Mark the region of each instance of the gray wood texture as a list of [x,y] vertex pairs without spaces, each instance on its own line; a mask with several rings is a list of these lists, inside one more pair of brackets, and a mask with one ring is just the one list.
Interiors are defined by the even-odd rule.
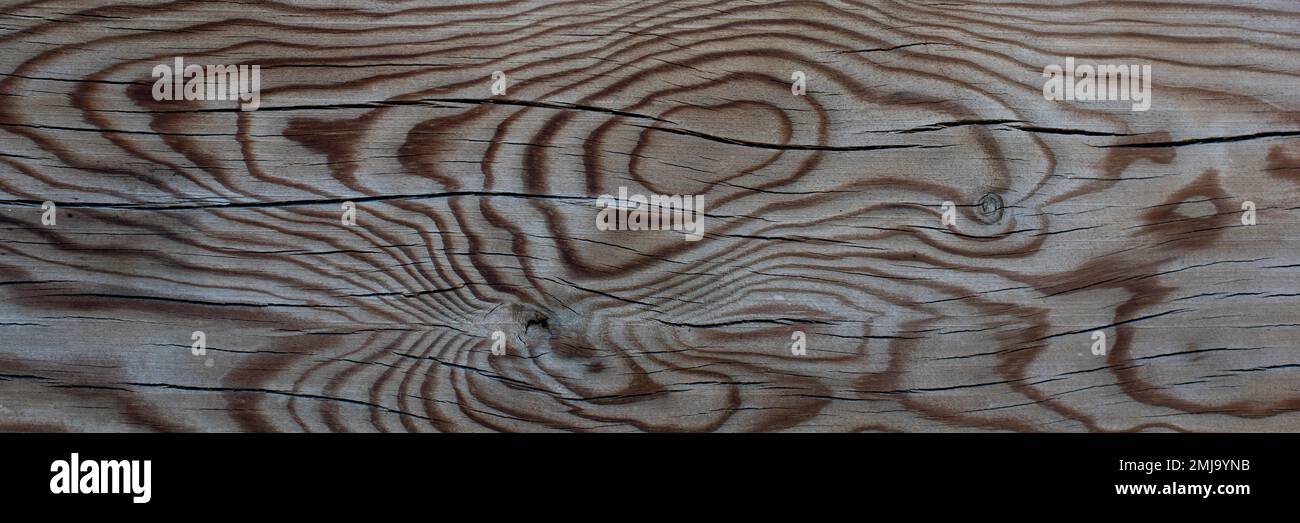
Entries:
[[[606,2],[20,2],[0,9],[0,431],[1300,431],[1300,140],[1300,5],[1293,1],[1172,2],[650,1]],[[1043,97],[1044,68],[1070,57],[1086,63],[1152,65],[1151,110],[1133,112],[1128,102],[1051,101]],[[151,69],[180,55],[193,64],[258,64],[262,107],[240,112],[233,101],[155,101]],[[598,231],[596,198],[623,188],[638,194],[703,195],[705,237],[687,242],[678,231]],[[957,204],[956,224],[942,223],[944,201]],[[806,74],[806,94],[792,94],[793,72]],[[341,223],[345,201],[356,205],[356,225]],[[492,94],[493,72],[505,73],[506,93]],[[806,336],[806,355],[792,354],[795,331]],[[1093,332],[1105,333],[1105,355],[1093,354]],[[193,332],[204,332],[205,355],[194,355]],[[56,204],[54,225],[42,222],[45,201]],[[505,354],[492,354],[494,331],[505,336]],[[1244,224],[1246,201],[1255,205],[1255,225]]]

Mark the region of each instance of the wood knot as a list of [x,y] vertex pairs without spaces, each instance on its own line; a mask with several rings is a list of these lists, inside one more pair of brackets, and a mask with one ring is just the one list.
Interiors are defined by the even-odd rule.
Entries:
[[993,193],[987,193],[976,203],[975,213],[976,217],[984,224],[993,224],[1001,221],[1004,214],[1004,203],[1001,197]]
[[549,333],[550,331],[549,319],[543,315],[539,315],[527,320],[524,325],[525,334],[526,333],[530,332],[535,326]]

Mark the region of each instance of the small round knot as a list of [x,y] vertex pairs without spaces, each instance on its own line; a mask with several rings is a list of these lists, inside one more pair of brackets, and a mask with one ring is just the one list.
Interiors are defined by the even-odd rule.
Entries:
[[976,214],[981,221],[986,224],[993,224],[1001,221],[1004,213],[1004,203],[1001,197],[992,193],[986,193],[978,202],[976,208]]

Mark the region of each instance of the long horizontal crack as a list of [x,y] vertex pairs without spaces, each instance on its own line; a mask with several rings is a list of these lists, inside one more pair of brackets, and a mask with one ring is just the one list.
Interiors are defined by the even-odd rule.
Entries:
[[1258,139],[1277,137],[1300,136],[1300,130],[1295,131],[1271,131],[1242,135],[1226,136],[1158,142],[1141,142],[1094,146],[1100,148],[1155,148],[1222,143],[1227,143]]
[[933,148],[948,147],[944,145],[898,144],[843,146],[820,145],[814,144],[778,144],[752,141],[718,136],[693,130],[637,125],[639,127],[649,130],[699,138],[719,143],[773,150],[806,150],[829,151],[863,151],[920,148]]
[[[548,109],[585,111],[667,123],[677,125],[673,121],[644,114],[577,103],[550,101],[538,101],[502,98],[423,98],[411,100],[377,100],[348,102],[332,104],[307,104],[276,106],[272,105],[262,105],[256,112],[284,112],[314,110],[349,109],[374,109],[390,107],[427,106],[440,107],[451,107],[442,104],[493,105],[543,108]],[[115,113],[165,114],[176,113],[236,113],[243,112],[237,106],[216,108],[160,110],[100,110],[96,112]],[[131,131],[113,130],[113,132],[125,132],[134,133],[147,131]]]
[[[437,199],[459,197],[488,197],[561,200],[590,200],[594,197],[482,191],[454,191],[452,192],[391,195],[376,195],[339,198],[306,199],[264,202],[234,202],[207,204],[181,205],[177,204],[141,204],[98,202],[76,202],[58,203],[59,207],[70,208],[99,208],[129,210],[172,210],[242,208],[265,208],[320,205],[336,205],[345,202],[359,203],[380,201]],[[16,199],[12,200],[0,200],[0,206],[40,207],[43,202],[33,200]]]

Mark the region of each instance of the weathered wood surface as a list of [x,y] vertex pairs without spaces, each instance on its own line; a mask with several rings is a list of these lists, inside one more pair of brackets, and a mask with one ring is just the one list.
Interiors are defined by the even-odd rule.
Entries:
[[[606,2],[21,2],[0,11],[0,430],[195,431],[1300,431],[1300,206],[1300,5],[1290,0],[1244,2],[645,1]],[[151,68],[178,55],[196,63],[261,64],[262,109],[239,113],[230,102],[156,102],[150,97]],[[1044,100],[1042,68],[1065,58],[1153,66],[1152,107]],[[596,231],[594,198],[623,186],[640,193],[705,195],[706,238],[686,243],[677,232]],[[940,224],[941,202],[962,205],[956,226]],[[500,69],[510,80],[505,96],[491,96],[491,74]],[[206,333],[207,357],[191,355],[191,332]],[[808,75],[807,96],[791,94],[791,72]],[[807,333],[807,356],[790,353],[792,332]],[[357,226],[339,222],[344,201],[357,203]],[[1093,331],[1107,333],[1108,354],[1092,355]],[[43,201],[58,204],[56,225],[41,224]],[[505,356],[489,352],[497,329],[510,340]],[[1242,225],[1244,201],[1257,204],[1258,224]]]

